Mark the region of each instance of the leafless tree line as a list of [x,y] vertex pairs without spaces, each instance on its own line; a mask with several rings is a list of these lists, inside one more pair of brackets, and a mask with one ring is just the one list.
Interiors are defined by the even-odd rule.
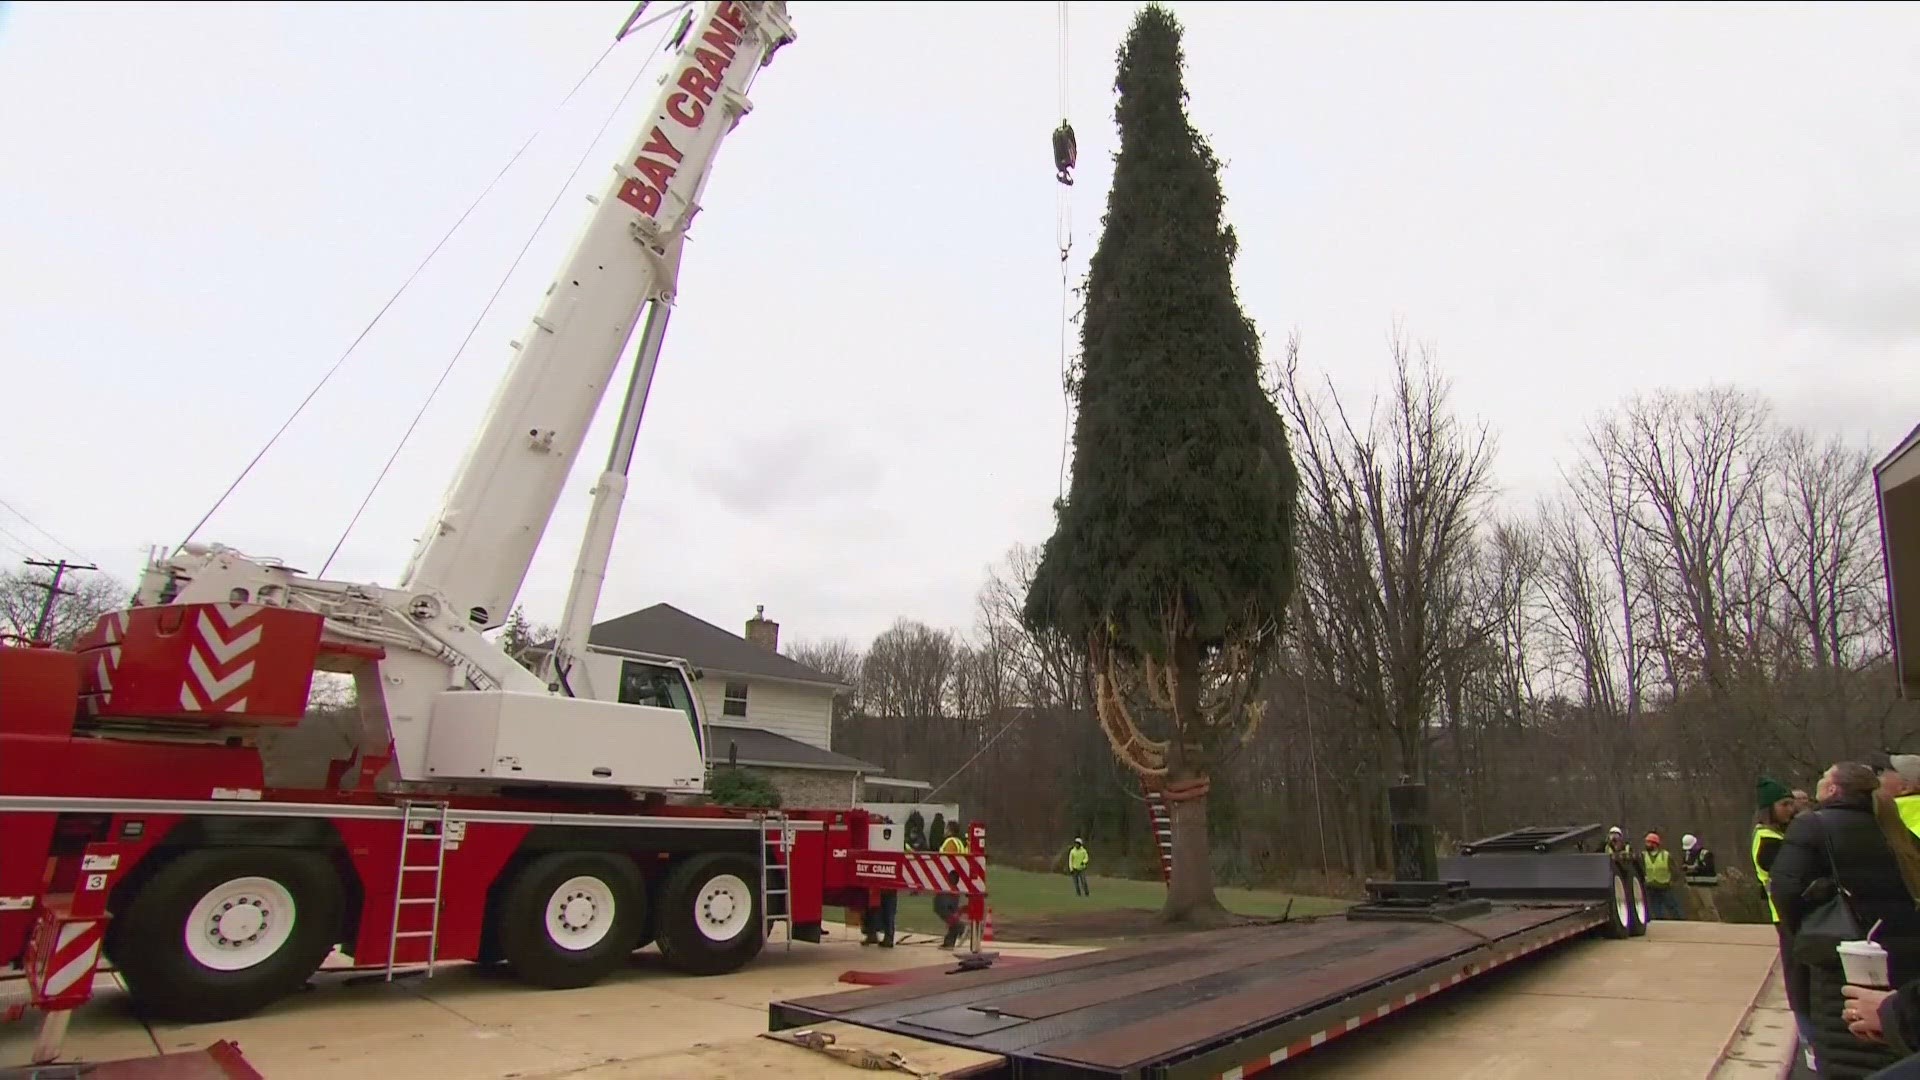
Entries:
[[[1554,495],[1518,512],[1498,499],[1492,432],[1458,415],[1433,352],[1394,333],[1387,394],[1363,408],[1306,379],[1293,341],[1271,379],[1300,468],[1300,579],[1281,672],[1266,680],[1266,720],[1216,777],[1212,811],[1216,872],[1229,880],[1374,873],[1388,864],[1385,789],[1405,777],[1429,783],[1441,833],[1457,839],[1530,824],[1604,822],[1637,832],[1696,833],[1733,859],[1744,852],[1755,781],[1763,773],[1805,787],[1826,764],[1882,748],[1920,747],[1920,715],[1893,692],[1871,465],[1875,448],[1781,424],[1761,397],[1728,385],[1636,395],[1595,416],[1576,441]],[[863,650],[847,641],[795,645],[793,654],[856,685],[836,729],[836,748],[936,783],[989,821],[999,851],[1049,858],[1076,832],[1148,867],[1146,824],[1136,785],[1114,762],[1089,712],[1085,657],[1068,643],[1035,639],[1016,618],[1037,551],[1019,546],[987,576],[974,628],[956,633],[902,619]]]

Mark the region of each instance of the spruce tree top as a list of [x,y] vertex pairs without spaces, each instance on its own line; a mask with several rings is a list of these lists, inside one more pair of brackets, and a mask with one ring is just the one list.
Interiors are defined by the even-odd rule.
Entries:
[[1122,655],[1168,658],[1175,635],[1192,641],[1204,656],[1238,632],[1281,625],[1294,578],[1292,515],[1298,481],[1281,416],[1261,383],[1259,335],[1240,308],[1230,274],[1237,247],[1233,230],[1222,223],[1223,198],[1215,156],[1187,118],[1180,25],[1168,11],[1150,4],[1136,18],[1118,56],[1116,119],[1121,140],[1101,236],[1087,279],[1071,488],[1035,576],[1024,613],[1029,625],[1084,641],[1094,634]]

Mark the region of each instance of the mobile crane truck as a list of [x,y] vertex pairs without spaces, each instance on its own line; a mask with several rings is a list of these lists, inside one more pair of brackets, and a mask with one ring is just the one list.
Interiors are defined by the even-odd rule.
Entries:
[[[48,1013],[34,1059],[53,1059],[70,1010],[87,1000],[102,956],[120,973],[137,1008],[149,1016],[201,1022],[247,1015],[300,988],[335,949],[387,977],[451,960],[504,963],[525,982],[554,989],[592,984],[653,942],[673,969],[702,976],[736,970],[756,955],[776,922],[795,940],[819,942],[824,907],[865,908],[884,891],[941,886],[967,897],[976,929],[985,909],[984,829],[974,824],[969,855],[906,852],[896,833],[856,808],[747,812],[700,804],[712,754],[691,667],[677,658],[596,652],[600,680],[581,662],[610,552],[641,411],[663,339],[684,240],[719,145],[747,112],[752,80],[794,36],[783,1],[720,0],[693,8],[653,108],[546,294],[447,493],[395,587],[325,579],[217,544],[186,544],[151,559],[131,609],[106,615],[74,648],[0,647],[0,964],[23,966],[33,1007]],[[536,675],[483,635],[505,622],[593,419],[643,311],[639,349],[607,469],[599,478],[558,641]],[[270,733],[302,724],[316,671],[350,675],[358,703],[350,756],[330,763],[323,790],[276,790],[265,782]]]

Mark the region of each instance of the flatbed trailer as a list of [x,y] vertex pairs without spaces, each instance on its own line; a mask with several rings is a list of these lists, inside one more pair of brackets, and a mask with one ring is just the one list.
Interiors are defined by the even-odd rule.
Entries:
[[1491,912],[1456,922],[1316,921],[1237,928],[1007,968],[775,1003],[770,1006],[770,1026],[777,1031],[836,1021],[1002,1056],[1009,1064],[1004,1075],[1021,1080],[1180,1080],[1252,1076],[1459,983],[1607,924],[1604,904],[1496,905]]
[[1372,899],[1340,917],[1246,926],[995,970],[967,971],[889,986],[774,1002],[768,1022],[774,1032],[838,1022],[1000,1056],[1007,1064],[994,1075],[1011,1080],[1240,1080],[1306,1054],[1318,1046],[1485,973],[1584,934],[1628,937],[1645,933],[1644,894],[1631,867],[1597,853],[1569,850],[1597,837],[1599,826],[1522,830],[1466,845],[1463,855],[1441,861],[1438,881],[1369,882]]

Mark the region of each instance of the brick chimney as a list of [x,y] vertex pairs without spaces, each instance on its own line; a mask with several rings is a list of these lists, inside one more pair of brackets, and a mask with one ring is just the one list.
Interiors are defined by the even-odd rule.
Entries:
[[764,618],[764,605],[756,605],[756,615],[746,622],[745,639],[772,652],[778,652],[779,623]]

